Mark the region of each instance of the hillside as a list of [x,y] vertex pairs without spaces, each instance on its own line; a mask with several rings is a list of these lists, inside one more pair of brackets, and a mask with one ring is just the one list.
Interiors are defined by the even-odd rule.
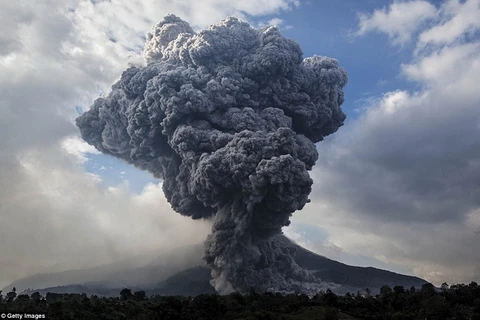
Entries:
[[[200,244],[181,248],[160,254],[149,253],[126,260],[111,264],[83,270],[72,270],[59,273],[41,274],[19,279],[2,290],[7,293],[14,285],[20,293],[30,288],[29,292],[37,289],[41,292],[74,293],[83,293],[109,296],[117,294],[121,288],[128,287],[134,290],[144,290],[149,294],[174,295],[196,295],[202,293],[214,293],[213,288],[209,285],[210,271],[202,265],[201,257],[203,250]],[[299,265],[308,270],[324,281],[340,285],[331,289],[338,294],[350,292],[364,291],[367,287],[374,293],[378,292],[381,286],[386,284],[392,287],[399,285],[408,288],[413,287],[419,288],[427,282],[419,278],[370,267],[350,266],[314,253],[299,246],[284,236],[279,236],[277,239],[297,248],[296,260]]]

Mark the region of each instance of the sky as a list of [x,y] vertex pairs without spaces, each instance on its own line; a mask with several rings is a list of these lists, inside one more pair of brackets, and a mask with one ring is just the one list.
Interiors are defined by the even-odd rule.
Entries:
[[14,1],[0,0],[0,19],[4,31],[0,38],[0,288],[25,275],[88,267],[111,262],[135,254],[202,242],[211,227],[207,221],[193,221],[174,212],[163,196],[161,181],[116,159],[101,154],[81,140],[74,119],[89,108],[95,99],[108,93],[110,87],[130,64],[144,63],[142,53],[146,33],[167,14],[173,13],[188,21],[197,32],[229,16],[236,16],[257,28],[276,24],[283,34],[299,43],[306,57],[316,54],[336,58],[349,74],[343,109],[347,116],[346,125],[317,145],[320,156],[311,173],[314,183],[310,204],[293,215],[291,226],[284,229],[285,234],[312,251],[348,264],[377,267],[421,277],[436,284],[480,281],[480,103],[480,0],[409,1],[351,0],[322,1],[262,0],[229,1],[225,0],[140,0],[82,1],[76,0]]

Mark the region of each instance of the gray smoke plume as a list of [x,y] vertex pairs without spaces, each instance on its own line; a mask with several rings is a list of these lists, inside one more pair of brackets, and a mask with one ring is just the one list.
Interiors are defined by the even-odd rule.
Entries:
[[312,274],[300,268],[295,262],[292,247],[271,238],[288,225],[292,212],[302,209],[307,202],[313,181],[308,174],[318,157],[315,143],[342,127],[345,116],[340,107],[344,100],[342,88],[347,84],[347,75],[334,59],[318,56],[303,59],[301,49],[297,43],[282,36],[275,26],[257,30],[235,18],[229,18],[197,34],[186,22],[170,14],[148,34],[144,54],[148,64],[143,67],[131,67],[124,72],[107,97],[96,100],[90,110],[76,120],[83,139],[102,152],[122,159],[163,179],[163,189],[174,210],[193,219],[213,217],[213,228],[205,243],[204,259],[212,269],[212,283],[218,292],[247,291],[252,287],[258,291],[287,291],[304,292],[308,290],[308,283],[320,283]]

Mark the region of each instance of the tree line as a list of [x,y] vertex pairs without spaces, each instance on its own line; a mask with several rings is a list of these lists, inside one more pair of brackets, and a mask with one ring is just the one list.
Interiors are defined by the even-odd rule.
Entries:
[[401,286],[390,287],[385,285],[381,289],[379,294],[371,295],[369,289],[362,293],[338,295],[329,290],[319,293],[312,297],[291,294],[287,295],[268,293],[259,294],[253,291],[245,295],[234,293],[229,295],[203,294],[194,297],[180,296],[147,296],[144,291],[133,292],[127,288],[123,289],[117,297],[108,297],[88,296],[84,294],[69,294],[47,293],[44,297],[36,291],[30,295],[24,294],[17,295],[15,288],[4,296],[0,293],[0,313],[46,312],[48,319],[98,319],[113,320],[121,319],[208,320],[212,319],[263,320],[315,319],[322,320],[347,319],[404,320],[442,320],[451,319],[480,320],[480,286],[475,282],[468,284],[449,285],[445,283],[438,289],[430,284],[425,284],[418,290],[413,287],[408,289]]

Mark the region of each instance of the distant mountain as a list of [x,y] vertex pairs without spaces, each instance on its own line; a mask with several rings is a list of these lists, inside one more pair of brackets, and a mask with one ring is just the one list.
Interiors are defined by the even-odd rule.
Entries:
[[209,268],[201,266],[197,266],[180,272],[159,283],[153,290],[147,290],[147,294],[170,295],[182,295],[195,296],[204,293],[214,294],[216,292],[209,282],[211,278],[211,272]]
[[[115,263],[88,269],[67,271],[59,273],[41,274],[20,279],[3,289],[5,293],[15,286],[19,292],[32,288],[27,293],[38,291],[43,294],[47,292],[66,293],[83,293],[109,296],[116,295],[120,292],[121,288],[128,287],[133,290],[144,290],[149,294],[174,295],[195,295],[215,292],[209,283],[210,277],[210,270],[202,265],[201,256],[203,252],[203,245],[194,245],[175,249],[162,254],[149,253]],[[398,285],[408,288],[413,286],[417,288],[428,282],[417,277],[409,276],[370,267],[361,267],[351,266],[335,261],[314,253],[299,246],[284,236],[278,236],[278,240],[297,248],[296,262],[305,269],[311,271],[320,279],[326,282],[338,284],[332,290],[340,295],[349,292],[355,293],[369,288],[373,294],[378,292],[381,286],[386,284],[392,287]]]
[[38,274],[22,278],[15,281],[1,290],[8,292],[14,287],[20,292],[29,289],[37,289],[69,286],[73,284],[79,284],[83,285],[87,284],[91,287],[99,288],[99,287],[112,289],[126,287],[135,287],[150,288],[155,285],[182,270],[203,264],[202,256],[203,250],[203,244],[196,244],[198,245],[186,246],[177,248],[164,252],[151,252],[118,261],[114,263],[102,265],[86,269],[70,270],[62,272],[52,273]]
[[297,248],[296,255],[296,262],[305,269],[314,273],[314,275],[326,282],[336,283],[342,286],[332,290],[343,294],[348,292],[355,293],[369,288],[372,293],[378,292],[383,285],[388,285],[392,288],[397,285],[403,286],[407,289],[413,286],[417,288],[428,282],[418,277],[404,275],[384,270],[371,267],[366,267],[350,266],[314,253],[294,243],[283,235],[279,240],[289,243]]

